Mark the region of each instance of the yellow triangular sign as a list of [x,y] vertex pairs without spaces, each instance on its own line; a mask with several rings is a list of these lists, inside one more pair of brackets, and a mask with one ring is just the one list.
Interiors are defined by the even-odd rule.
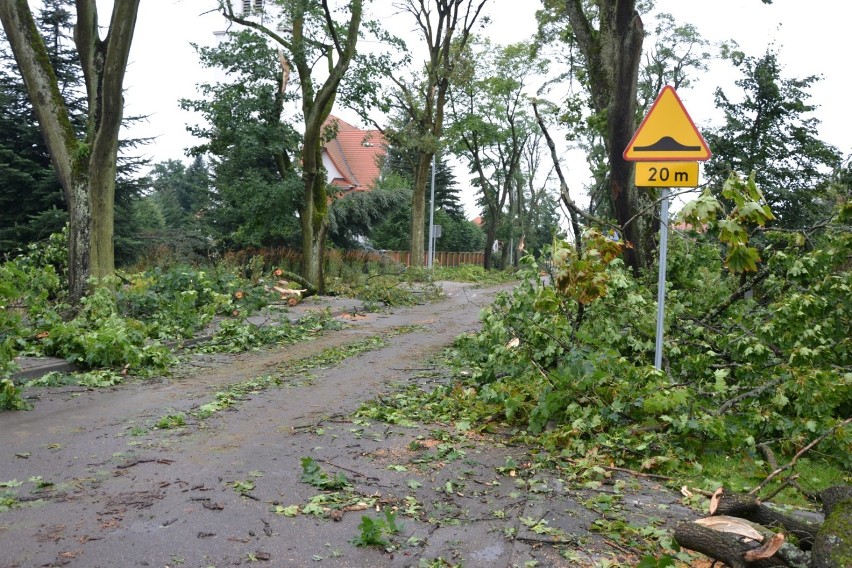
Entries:
[[674,89],[668,85],[663,88],[622,155],[626,161],[706,161],[712,156],[706,142],[698,131]]

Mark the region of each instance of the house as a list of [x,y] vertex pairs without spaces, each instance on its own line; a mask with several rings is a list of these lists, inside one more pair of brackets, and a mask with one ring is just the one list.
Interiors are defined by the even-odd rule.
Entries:
[[381,132],[377,130],[362,130],[330,114],[326,121],[326,125],[336,122],[338,135],[324,145],[322,157],[323,165],[327,170],[329,183],[344,193],[355,191],[368,191],[374,188],[376,181],[381,177],[381,162],[386,153],[386,142]]

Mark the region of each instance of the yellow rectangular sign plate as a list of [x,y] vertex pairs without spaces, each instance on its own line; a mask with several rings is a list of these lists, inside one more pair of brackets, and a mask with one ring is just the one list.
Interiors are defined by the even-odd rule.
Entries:
[[698,162],[636,162],[635,175],[635,186],[640,187],[695,187],[699,185]]

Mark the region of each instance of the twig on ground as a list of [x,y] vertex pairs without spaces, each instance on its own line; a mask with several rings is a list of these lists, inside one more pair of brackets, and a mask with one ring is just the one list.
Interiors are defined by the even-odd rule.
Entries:
[[363,478],[367,480],[379,480],[375,477],[368,476],[358,471],[342,466],[336,464],[327,460],[321,459],[316,459],[316,461],[327,465],[347,472],[353,475]]
[[761,501],[766,502],[770,500],[783,490],[789,486],[794,486],[798,487],[797,480],[799,478],[799,474],[794,474],[789,477],[777,488],[769,494],[762,498]]
[[149,459],[139,459],[129,462],[115,466],[119,469],[125,469],[144,463],[156,463],[166,465],[171,465],[175,461],[170,459],[160,458],[153,458]]
[[613,466],[602,466],[605,470],[621,472],[640,477],[659,480],[664,481],[676,481],[674,478],[667,476],[657,474],[645,473],[633,470],[626,468],[617,467]]
[[779,475],[784,471],[793,467],[800,457],[806,453],[826,438],[837,430],[851,423],[852,423],[852,416],[842,421],[829,430],[828,430],[798,451],[788,463],[776,469],[771,473],[757,486],[748,492],[751,495],[755,495],[761,490],[773,479]]

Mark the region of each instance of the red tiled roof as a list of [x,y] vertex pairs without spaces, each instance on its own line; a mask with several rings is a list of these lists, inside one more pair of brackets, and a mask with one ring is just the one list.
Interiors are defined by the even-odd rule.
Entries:
[[379,130],[362,130],[330,114],[325,124],[337,121],[337,134],[336,138],[326,143],[324,149],[341,176],[331,180],[329,182],[337,187],[363,191],[372,189],[377,179],[380,175],[379,159],[385,155],[385,139]]

